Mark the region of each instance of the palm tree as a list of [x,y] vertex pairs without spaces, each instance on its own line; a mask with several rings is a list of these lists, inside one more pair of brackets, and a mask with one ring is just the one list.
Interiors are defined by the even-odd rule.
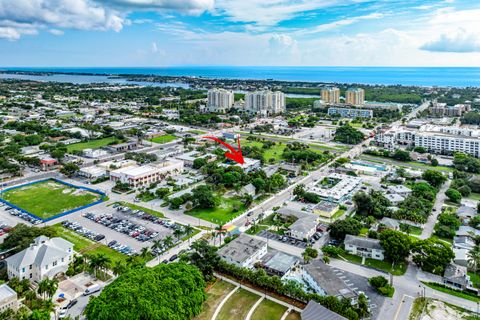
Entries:
[[48,289],[49,284],[49,280],[50,279],[46,278],[42,280],[41,280],[38,285],[37,291],[39,295],[41,295],[43,299],[45,299],[45,295]]
[[309,255],[307,251],[304,251],[302,254],[303,259],[306,265],[307,264],[308,264],[311,259],[312,259],[310,255]]
[[58,289],[58,279],[54,278],[50,279],[47,278],[48,282],[47,282],[48,284],[46,293],[49,298],[50,300]]
[[179,240],[183,233],[180,229],[175,229],[173,233],[173,234],[177,239],[178,240]]
[[158,251],[157,257],[159,260],[160,256],[159,251],[163,248],[163,244],[162,241],[158,240],[153,240],[153,243],[151,248],[153,249],[151,250],[155,250]]
[[245,208],[249,208],[253,202],[253,196],[249,194],[245,194],[243,197],[243,201]]
[[324,263],[327,264],[331,263],[330,262],[330,258],[327,256],[323,256],[323,258],[322,258]]
[[220,239],[220,246],[222,242],[222,235],[225,235],[226,233],[226,232],[221,224],[219,225],[214,229],[217,231],[217,235]]
[[477,273],[480,268],[480,245],[475,245],[473,249],[467,254],[468,260],[468,262],[474,271]]
[[[188,236],[189,235],[193,232],[194,232],[195,229],[189,224],[188,225],[184,227],[185,234]],[[190,245],[190,237],[188,237],[188,242]]]
[[163,240],[164,245],[167,249],[167,250],[171,248],[172,247],[174,243],[173,244],[173,240],[172,236],[166,236]]
[[97,255],[97,265],[100,270],[104,272],[106,271],[111,262],[111,259],[107,256],[104,254],[101,253]]
[[151,253],[149,248],[147,247],[143,247],[140,252],[140,257],[141,257],[145,260],[149,257]]
[[112,270],[115,276],[116,274],[116,276],[120,275],[126,271],[126,266],[122,261],[118,260],[114,263]]

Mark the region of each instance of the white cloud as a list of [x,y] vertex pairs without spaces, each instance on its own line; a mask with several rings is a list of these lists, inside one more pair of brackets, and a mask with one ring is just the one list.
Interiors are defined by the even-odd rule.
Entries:
[[202,13],[209,10],[213,10],[214,4],[214,0],[108,0],[105,1],[118,8],[125,8],[129,10],[173,11],[194,15]]
[[365,20],[379,19],[384,17],[384,15],[380,13],[373,13],[367,15],[354,17],[336,21],[329,23],[317,25],[316,27],[300,30],[296,34],[308,35],[306,34],[313,34],[328,31],[339,27],[351,25],[360,21]]
[[57,29],[50,29],[49,31],[51,34],[59,36],[64,34],[64,31]]
[[460,28],[456,33],[450,34],[443,34],[437,39],[433,41],[427,43],[421,46],[420,49],[428,51],[439,52],[455,52],[459,53],[476,52],[480,52],[480,33],[468,32],[465,30]]
[[288,20],[309,11],[321,9],[340,5],[341,6],[369,1],[367,0],[299,0],[295,1],[275,0],[217,0],[215,6],[219,14],[223,14],[233,21],[255,23],[259,25],[270,26],[275,25],[281,21]]

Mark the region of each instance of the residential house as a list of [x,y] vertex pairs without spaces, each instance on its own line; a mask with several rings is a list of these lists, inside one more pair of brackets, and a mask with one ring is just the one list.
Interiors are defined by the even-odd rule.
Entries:
[[267,242],[263,240],[257,239],[244,233],[226,245],[218,251],[219,257],[228,263],[236,265],[240,267],[253,267],[254,263],[260,260],[267,252]]
[[398,220],[386,217],[383,217],[379,222],[379,228],[394,230],[399,230],[400,228],[400,224]]
[[262,265],[268,274],[272,275],[276,275],[282,278],[290,273],[293,269],[299,265],[300,259],[294,256],[280,251],[274,250],[270,250],[262,259]]
[[314,213],[327,218],[330,218],[338,211],[339,207],[338,203],[323,200],[313,207],[313,211]]
[[454,264],[450,264],[445,268],[443,280],[445,284],[464,291],[467,287],[471,287],[472,283],[467,273],[467,268],[463,266],[459,266]]
[[391,185],[387,187],[387,190],[389,193],[401,195],[401,196],[406,197],[413,192],[412,191],[412,190],[407,187],[406,187],[403,185]]
[[354,298],[355,296],[351,289],[347,286],[343,280],[339,278],[331,268],[323,262],[319,260],[313,260],[312,262],[303,266],[302,278],[315,292],[323,296],[329,295],[331,296],[349,298]]
[[344,240],[345,249],[348,253],[378,260],[384,260],[384,249],[380,244],[380,240],[361,237],[350,235],[346,235],[345,242]]
[[240,189],[239,194],[242,196],[246,195],[255,196],[256,192],[256,189],[254,185],[250,183],[250,184],[244,186]]
[[6,284],[2,284],[1,286],[0,284],[0,314],[4,312],[9,309],[14,310],[12,311],[17,311],[19,306],[17,294],[15,291]]
[[386,193],[385,198],[389,200],[392,204],[397,205],[401,202],[405,200],[406,199],[402,196],[397,194],[387,194]]
[[38,236],[29,247],[6,259],[7,265],[7,273],[9,278],[18,277],[20,280],[27,279],[38,282],[47,277],[51,278],[60,273],[66,272],[69,264],[72,260],[73,252],[73,244],[65,239],[58,237],[50,238],[43,236]]
[[294,238],[302,241],[306,239],[309,240],[315,233],[319,222],[319,218],[317,215],[308,213],[303,211],[292,209],[286,207],[282,207],[276,212],[285,217],[291,216],[296,218],[296,221],[291,224],[288,228],[287,235]]

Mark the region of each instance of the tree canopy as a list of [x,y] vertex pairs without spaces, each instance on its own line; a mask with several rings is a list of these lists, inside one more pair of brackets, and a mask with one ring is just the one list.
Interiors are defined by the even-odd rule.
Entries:
[[454,257],[454,254],[451,248],[444,242],[432,239],[426,239],[417,241],[412,245],[412,258],[413,262],[419,266],[422,270],[436,274],[443,275],[444,269],[451,261]]
[[334,140],[340,142],[348,144],[357,144],[363,141],[364,137],[363,133],[360,131],[347,124],[336,129]]
[[390,261],[395,262],[399,262],[403,261],[408,257],[410,253],[411,241],[409,237],[405,234],[401,232],[392,230],[386,230],[381,232],[379,237],[380,239],[380,243],[385,251],[384,253],[386,258]]
[[166,319],[173,320],[184,320],[191,319],[200,313],[202,305],[206,298],[204,291],[205,283],[202,273],[196,267],[182,263],[174,263],[170,264],[161,264],[153,268],[137,268],[123,274],[112,283],[105,287],[101,294],[97,297],[92,297],[85,310],[86,315],[88,319],[107,320],[107,319],[130,320],[141,319],[162,320]]

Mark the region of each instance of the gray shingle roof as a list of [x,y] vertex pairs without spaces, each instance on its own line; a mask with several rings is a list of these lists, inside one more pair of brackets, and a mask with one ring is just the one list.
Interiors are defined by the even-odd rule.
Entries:
[[380,240],[361,237],[350,235],[346,235],[344,243],[347,244],[353,245],[357,247],[364,248],[383,250],[383,248],[380,244]]
[[348,319],[324,307],[315,301],[311,300],[301,314],[301,319],[304,320],[346,320]]

